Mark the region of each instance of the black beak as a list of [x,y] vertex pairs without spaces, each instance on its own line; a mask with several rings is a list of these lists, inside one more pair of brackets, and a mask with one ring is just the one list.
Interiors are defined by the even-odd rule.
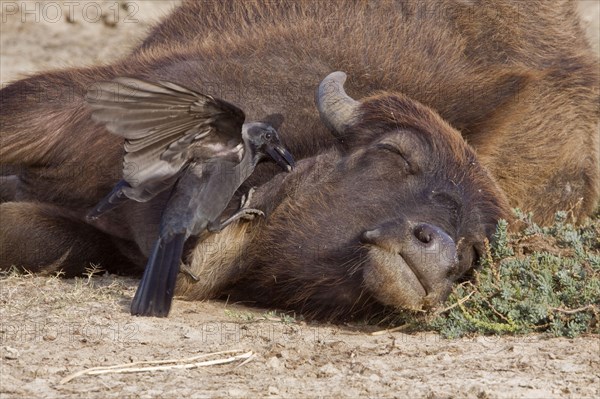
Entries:
[[280,145],[273,146],[267,146],[266,150],[270,157],[283,169],[288,172],[292,170],[295,165],[294,159],[290,152],[284,147]]

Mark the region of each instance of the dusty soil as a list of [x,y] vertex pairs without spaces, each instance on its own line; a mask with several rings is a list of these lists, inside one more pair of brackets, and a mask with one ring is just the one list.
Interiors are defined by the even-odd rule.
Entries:
[[[508,397],[600,397],[600,337],[591,336],[574,339],[558,339],[535,335],[515,337],[476,337],[459,340],[446,340],[433,333],[406,334],[399,332],[371,335],[377,326],[312,324],[303,322],[300,317],[285,317],[262,310],[219,302],[187,302],[176,299],[169,319],[130,317],[128,307],[137,284],[136,280],[109,276],[65,280],[53,277],[8,275],[0,279],[0,398],[58,397],[124,398],[133,397],[472,397],[485,398]],[[4,84],[31,72],[67,66],[105,62],[126,53],[144,34],[151,22],[176,5],[176,1],[138,1],[127,11],[114,1],[72,2],[71,9],[62,2],[35,3],[2,1],[0,35],[0,81]],[[253,351],[249,361],[195,368],[138,373],[84,375],[61,384],[61,380],[72,373],[92,367],[151,360],[182,359],[205,353],[228,350]],[[598,51],[600,1],[582,1],[582,14]],[[227,358],[232,354],[222,354],[210,358]],[[55,5],[62,6],[60,18]],[[34,14],[25,14],[23,10],[34,10]]]
[[[175,301],[173,310],[168,319],[130,317],[128,307],[136,287],[136,280],[111,277],[69,280],[53,278],[19,276],[3,279],[1,297],[2,394],[8,397],[55,397],[76,396],[106,398],[141,397],[252,397],[261,396],[284,397],[558,397],[598,397],[600,381],[600,340],[596,337],[569,339],[550,339],[541,336],[499,337],[480,337],[458,340],[446,340],[433,333],[405,334],[395,332],[373,337],[374,326],[309,324],[297,320],[278,317],[264,311],[220,302],[193,302]],[[63,384],[59,382],[67,375],[86,368],[149,360],[188,358],[199,354],[234,349],[254,352],[254,357],[246,364],[235,363],[188,370],[172,370],[149,373],[82,376]]]

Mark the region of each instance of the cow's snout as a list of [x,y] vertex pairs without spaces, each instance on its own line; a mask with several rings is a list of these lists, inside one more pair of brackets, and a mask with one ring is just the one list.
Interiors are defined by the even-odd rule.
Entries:
[[441,287],[445,291],[458,265],[456,244],[452,237],[441,228],[429,223],[413,223],[402,220],[395,220],[363,232],[360,238],[361,242],[371,247],[370,251],[381,251],[398,257],[397,264],[392,263],[393,257],[386,257],[386,268],[408,268],[418,280],[427,295],[439,297],[444,295],[440,291]]

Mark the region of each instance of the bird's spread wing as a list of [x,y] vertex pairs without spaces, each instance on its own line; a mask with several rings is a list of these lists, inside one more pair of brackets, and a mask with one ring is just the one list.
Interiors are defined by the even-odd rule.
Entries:
[[190,156],[189,146],[193,143],[202,143],[219,148],[242,143],[241,130],[245,117],[243,111],[228,102],[193,91],[171,82],[161,82],[153,83],[133,78],[120,77],[108,82],[98,82],[87,94],[86,99],[93,111],[92,120],[103,123],[110,132],[125,138],[124,179],[134,188],[163,181],[177,174],[185,164]]

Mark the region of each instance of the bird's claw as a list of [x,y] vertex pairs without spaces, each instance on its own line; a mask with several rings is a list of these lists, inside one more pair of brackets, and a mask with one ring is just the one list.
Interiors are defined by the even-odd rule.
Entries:
[[239,218],[246,220],[253,220],[256,216],[260,216],[264,217],[265,216],[264,212],[258,209],[252,208],[243,208],[238,211],[237,215],[239,215]]
[[241,202],[240,207],[236,215],[238,219],[253,220],[257,216],[265,216],[264,212],[258,209],[254,208],[250,208],[250,204],[253,195],[255,191],[255,187],[251,187],[248,192],[241,197]]
[[195,281],[199,281],[200,280],[199,277],[194,274],[191,269],[187,264],[183,263],[180,266],[180,272],[181,272],[187,275],[192,279]]
[[252,194],[253,190],[250,190],[247,195],[242,196],[242,203],[240,209],[233,215],[221,223],[217,222],[215,223],[211,223],[207,226],[207,230],[212,233],[218,233],[231,223],[240,219],[249,220],[253,220],[257,216],[265,216],[264,212],[258,209],[248,207]]

